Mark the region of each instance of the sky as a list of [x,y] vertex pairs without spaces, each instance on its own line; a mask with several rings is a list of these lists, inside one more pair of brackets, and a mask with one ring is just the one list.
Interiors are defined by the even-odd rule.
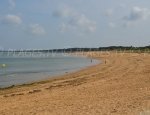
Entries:
[[94,47],[117,46],[143,46],[150,45],[150,0],[0,0],[0,49],[49,49],[60,48],[83,47]]

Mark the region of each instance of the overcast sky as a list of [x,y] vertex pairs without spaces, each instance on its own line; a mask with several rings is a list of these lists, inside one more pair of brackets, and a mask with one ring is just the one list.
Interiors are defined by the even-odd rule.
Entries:
[[65,48],[74,47],[91,47],[110,46],[114,45],[139,46],[150,45],[150,0],[0,0],[0,49],[33,49],[31,48],[38,49]]

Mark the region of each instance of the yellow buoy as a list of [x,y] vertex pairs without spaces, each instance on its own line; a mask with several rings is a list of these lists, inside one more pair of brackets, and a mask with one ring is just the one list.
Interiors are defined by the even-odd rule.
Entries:
[[2,64],[3,69],[5,66],[6,68],[6,64]]

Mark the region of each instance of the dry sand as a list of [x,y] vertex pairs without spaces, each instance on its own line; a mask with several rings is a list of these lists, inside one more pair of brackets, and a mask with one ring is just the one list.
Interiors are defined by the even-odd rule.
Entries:
[[58,78],[53,79],[29,85],[19,86],[2,90],[0,90],[0,115],[36,115],[34,114],[41,115],[150,115],[150,54],[122,53],[117,54],[115,53],[110,53],[92,53],[92,57],[103,60],[103,63],[95,66],[89,67],[80,71],[72,73],[69,73]]

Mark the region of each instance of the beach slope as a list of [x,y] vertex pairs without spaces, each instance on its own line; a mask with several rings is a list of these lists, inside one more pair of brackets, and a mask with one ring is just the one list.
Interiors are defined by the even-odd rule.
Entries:
[[90,67],[84,69],[80,71],[72,73],[68,73],[65,75],[52,79],[28,85],[18,86],[12,88],[2,89],[0,91],[0,114],[3,115],[11,115],[9,114],[22,115],[34,114],[41,115],[150,115],[150,54],[124,53],[103,52],[99,53],[92,52],[87,54],[97,59],[103,60],[103,63]]

